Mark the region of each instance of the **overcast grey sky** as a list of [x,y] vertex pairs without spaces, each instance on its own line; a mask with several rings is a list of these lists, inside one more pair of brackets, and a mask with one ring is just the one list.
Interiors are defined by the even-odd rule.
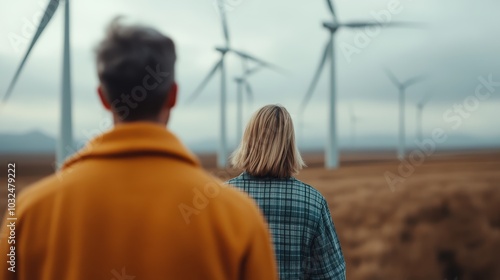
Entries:
[[[460,136],[481,142],[500,143],[498,116],[500,108],[500,87],[471,110],[459,126],[454,112],[447,115],[455,121],[443,119],[443,114],[475,93],[480,77],[500,82],[500,16],[500,2],[493,0],[413,0],[337,0],[335,4],[340,21],[375,20],[375,15],[388,10],[388,5],[398,5],[398,12],[391,15],[392,20],[427,23],[426,29],[386,28],[363,44],[360,40],[366,31],[340,30],[337,35],[338,122],[341,139],[347,138],[350,132],[349,105],[353,107],[360,120],[357,130],[360,137],[384,136],[396,143],[398,114],[397,91],[382,71],[384,66],[390,67],[402,81],[424,73],[430,75],[430,80],[407,90],[407,135],[411,140],[415,132],[416,103],[427,94],[435,95],[426,109],[424,122],[427,135],[436,127],[444,128],[452,136]],[[97,83],[92,49],[103,36],[105,26],[116,15],[127,15],[129,20],[154,26],[174,39],[178,52],[177,79],[180,86],[180,100],[168,126],[185,141],[190,143],[206,139],[217,139],[219,129],[219,78],[215,78],[193,104],[187,106],[186,99],[220,56],[213,48],[223,43],[221,25],[213,0],[153,0],[141,1],[123,0],[105,1],[71,1],[72,79],[73,83],[74,133],[78,139],[86,138],[110,122],[110,117],[100,106],[95,90]],[[260,106],[271,103],[281,103],[287,107],[297,122],[298,108],[312,78],[329,35],[320,23],[331,18],[324,0],[226,0],[231,37],[233,46],[281,66],[289,72],[288,76],[266,71],[260,72],[250,79],[256,95],[254,102],[245,107],[245,120]],[[0,113],[0,133],[20,133],[37,129],[55,137],[58,127],[62,56],[63,9],[59,9],[35,47],[8,103]],[[47,0],[2,1],[0,12],[0,92],[2,97],[32,37],[30,24],[38,25],[36,18],[45,8]],[[326,70],[306,111],[304,141],[322,140],[326,134],[328,78]],[[228,59],[229,123],[228,131],[231,143],[235,142],[235,85],[231,78],[241,73],[240,59],[230,55]],[[355,46],[358,51],[348,57],[341,47]]]

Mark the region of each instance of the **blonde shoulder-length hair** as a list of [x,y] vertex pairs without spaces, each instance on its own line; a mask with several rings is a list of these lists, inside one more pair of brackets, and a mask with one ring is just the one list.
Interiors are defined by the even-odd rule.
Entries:
[[282,105],[267,105],[257,111],[250,120],[245,130],[242,141],[237,149],[232,155],[231,162],[235,168],[243,169],[252,176],[261,177],[286,178],[297,174],[305,165],[296,145],[295,140],[295,134],[292,119],[287,110]]

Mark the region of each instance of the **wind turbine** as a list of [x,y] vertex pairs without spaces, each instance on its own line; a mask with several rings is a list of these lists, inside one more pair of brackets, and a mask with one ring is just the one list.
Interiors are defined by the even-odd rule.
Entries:
[[297,136],[296,136],[298,140],[297,141],[300,148],[300,146],[304,147],[304,131],[305,127],[304,123],[304,119],[302,115],[299,115],[298,118],[298,127]]
[[423,140],[423,110],[424,108],[432,97],[432,95],[428,94],[417,104],[417,137],[420,142],[424,141]]
[[249,99],[253,101],[253,89],[248,81],[248,77],[255,73],[259,70],[261,70],[261,64],[252,69],[248,69],[247,65],[247,61],[245,58],[243,61],[243,66],[244,70],[243,75],[239,77],[235,77],[234,81],[236,82],[237,86],[237,127],[236,131],[237,135],[237,143],[240,143],[243,132],[243,102],[244,94],[246,93]]
[[254,96],[252,87],[248,80],[249,77],[253,75],[257,72],[265,68],[269,68],[269,66],[264,64],[259,63],[250,70],[247,65],[248,61],[247,59],[242,59],[243,67],[243,72],[242,76],[237,77],[233,78],[237,85],[237,127],[236,131],[237,135],[237,143],[241,143],[241,138],[243,134],[243,99],[245,92],[251,102]]
[[[62,82],[61,107],[60,127],[59,136],[56,149],[56,159],[58,167],[73,151],[72,113],[71,94],[70,52],[70,41],[69,26],[70,22],[69,7],[69,0],[65,0],[64,14],[64,40]],[[7,90],[1,102],[5,104],[9,98],[24,66],[30,53],[59,6],[59,0],[50,0],[44,14],[33,38]]]
[[302,103],[300,111],[303,112],[313,93],[327,60],[330,59],[330,91],[328,103],[329,103],[329,110],[327,136],[327,141],[325,153],[325,167],[328,169],[335,169],[339,167],[339,156],[337,136],[337,126],[336,122],[337,118],[336,114],[337,110],[336,93],[336,84],[335,77],[336,73],[335,69],[335,35],[339,29],[345,28],[356,29],[364,28],[374,26],[379,26],[383,27],[390,26],[394,27],[401,26],[414,26],[414,24],[396,22],[392,21],[388,23],[368,22],[354,22],[340,23],[337,18],[332,0],[326,0],[329,9],[332,16],[332,21],[323,23],[323,27],[329,31],[330,37],[326,45],[318,68],[314,76],[311,84]]
[[356,115],[354,111],[352,104],[349,108],[350,117],[351,127],[351,143],[354,147],[355,144],[356,136],[356,126],[359,121],[359,119]]
[[386,69],[386,73],[389,78],[392,82],[399,90],[399,134],[398,157],[399,161],[405,159],[405,99],[405,95],[407,88],[420,82],[426,79],[426,76],[421,75],[410,79],[404,82],[400,82],[396,77],[390,70]]
[[222,26],[224,35],[225,43],[224,47],[218,47],[214,48],[222,55],[220,59],[212,68],[208,74],[196,89],[188,100],[188,102],[193,102],[217,72],[220,71],[221,77],[220,111],[220,136],[217,159],[217,165],[219,168],[223,168],[227,166],[228,151],[227,145],[226,120],[226,107],[227,103],[226,96],[226,80],[225,57],[227,53],[232,53],[243,59],[247,59],[268,67],[277,69],[276,67],[264,61],[244,52],[231,48],[230,43],[230,39],[228,26],[226,16],[225,6],[222,0],[217,0],[217,4],[221,18]]

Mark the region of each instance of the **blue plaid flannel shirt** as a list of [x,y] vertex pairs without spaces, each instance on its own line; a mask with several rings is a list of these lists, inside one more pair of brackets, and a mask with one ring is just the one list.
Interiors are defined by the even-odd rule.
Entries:
[[326,200],[316,189],[292,177],[283,179],[254,177],[245,172],[239,176],[228,181],[228,183],[248,193],[260,207],[267,221],[273,237],[274,248],[279,268],[280,279],[331,279],[338,280],[346,278],[344,258]]

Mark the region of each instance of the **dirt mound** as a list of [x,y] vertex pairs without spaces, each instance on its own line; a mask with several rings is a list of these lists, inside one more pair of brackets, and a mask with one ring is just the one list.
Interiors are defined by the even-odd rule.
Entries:
[[344,169],[324,174],[328,171],[304,172],[302,179],[306,181],[313,181],[328,199],[347,263],[349,279],[458,279],[462,280],[500,279],[500,161],[500,157],[478,164],[470,164],[460,161],[431,162],[423,166],[394,192],[391,191],[383,177],[384,172],[396,168],[386,164],[370,167],[370,169],[356,168],[355,175]]

